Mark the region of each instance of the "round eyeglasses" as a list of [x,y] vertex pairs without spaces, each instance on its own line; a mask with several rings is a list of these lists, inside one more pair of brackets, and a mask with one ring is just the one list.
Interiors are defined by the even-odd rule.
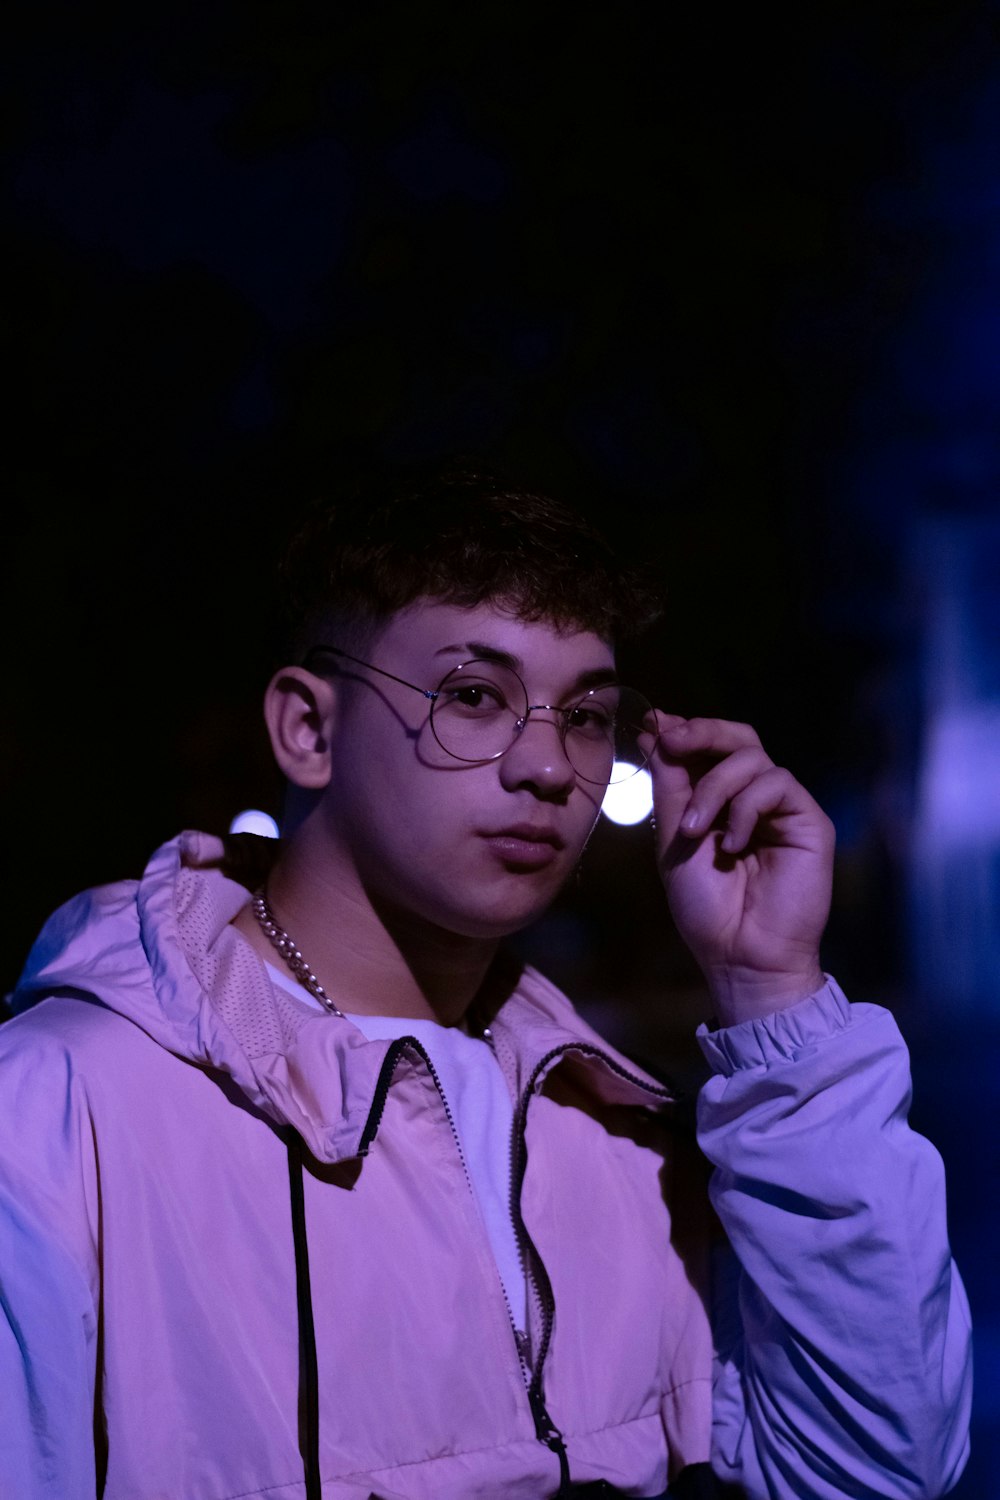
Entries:
[[650,755],[640,746],[640,736],[649,734],[653,709],[640,693],[614,682],[594,687],[565,705],[530,704],[524,682],[512,668],[489,659],[473,659],[450,670],[434,690],[425,689],[330,645],[316,645],[305,656],[306,667],[315,654],[327,654],[350,661],[422,694],[430,703],[430,726],[437,743],[449,756],[466,763],[482,763],[501,758],[515,744],[535,711],[554,713],[566,757],[579,779],[604,787],[627,780],[646,765]]

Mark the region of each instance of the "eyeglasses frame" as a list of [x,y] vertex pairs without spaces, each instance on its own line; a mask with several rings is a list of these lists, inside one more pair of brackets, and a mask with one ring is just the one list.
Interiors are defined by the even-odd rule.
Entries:
[[[526,702],[524,716],[516,719],[514,736],[506,747],[493,755],[468,759],[455,753],[441,741],[434,724],[433,707],[441,695],[441,685],[435,690],[425,689],[369,662],[362,660],[338,647],[318,642],[306,651],[303,662],[304,669],[309,670],[308,662],[315,653],[326,653],[366,668],[419,693],[431,703],[430,725],[436,741],[444,753],[463,764],[487,764],[500,759],[514,746],[527,725],[531,712],[538,710],[550,711],[560,716],[560,741],[565,755],[565,741],[569,731],[568,714],[599,688],[589,689],[568,708],[542,703],[533,705],[527,703],[528,693],[522,678],[513,668],[505,667],[520,682]],[[478,661],[493,665],[487,658],[473,657],[446,672],[441,680],[442,684],[455,672]],[[611,782],[595,781],[581,774],[567,755],[575,774],[590,785],[610,785]],[[609,682],[606,686],[620,686],[616,683]],[[633,688],[628,690],[641,697]],[[636,771],[643,768],[637,765]]]

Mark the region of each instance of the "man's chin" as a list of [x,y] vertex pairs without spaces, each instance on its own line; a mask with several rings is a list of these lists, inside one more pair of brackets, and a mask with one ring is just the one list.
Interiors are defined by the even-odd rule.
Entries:
[[454,931],[470,938],[495,941],[511,936],[529,927],[545,915],[569,879],[568,873],[556,883],[546,883],[545,889],[529,889],[526,881],[521,889],[505,890],[502,895],[484,903],[477,910],[468,906],[449,914],[448,923]]
[[445,885],[438,883],[423,891],[415,902],[413,889],[393,895],[388,893],[372,901],[390,928],[402,931],[415,926],[436,929],[457,939],[493,943],[520,932],[540,919],[554,902],[573,874],[575,864],[560,863],[558,867],[549,866],[544,870],[519,872],[508,869],[493,872],[490,879],[473,878]]

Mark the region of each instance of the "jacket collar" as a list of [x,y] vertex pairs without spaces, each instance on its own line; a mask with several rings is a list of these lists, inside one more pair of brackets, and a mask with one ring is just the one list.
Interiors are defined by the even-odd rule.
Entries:
[[[249,898],[248,886],[230,877],[224,842],[203,834],[186,833],[159,849],[148,865],[137,894],[141,941],[147,954],[161,1014],[173,1036],[165,1044],[200,1063],[224,1070],[263,1113],[280,1125],[294,1127],[317,1159],[332,1162],[357,1156],[380,1082],[390,1043],[367,1040],[348,1020],[308,1010],[270,979],[263,961],[230,923]],[[510,975],[503,1002],[489,1023],[497,1051],[519,1098],[527,1088],[540,1088],[548,1072],[571,1056],[589,1086],[609,1103],[650,1104],[666,1100],[663,1088],[594,1033],[562,993],[531,968]],[[411,1053],[407,1064],[422,1068],[422,1054]]]

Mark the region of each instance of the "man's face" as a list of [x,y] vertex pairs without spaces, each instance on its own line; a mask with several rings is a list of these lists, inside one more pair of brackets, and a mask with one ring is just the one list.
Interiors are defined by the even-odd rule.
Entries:
[[[482,763],[466,763],[446,755],[431,730],[430,701],[411,689],[344,660],[338,666],[338,711],[332,738],[332,776],[323,798],[323,814],[342,875],[356,879],[368,901],[382,912],[469,937],[496,938],[522,928],[545,910],[574,868],[599,812],[604,787],[581,781],[565,756],[556,714],[538,709],[502,757]],[[591,632],[560,632],[547,623],[521,621],[492,605],[467,608],[424,599],[397,614],[362,656],[378,668],[432,691],[452,668],[488,653],[505,653],[524,683],[530,704],[569,705],[601,677],[614,678],[614,657],[609,645]]]

